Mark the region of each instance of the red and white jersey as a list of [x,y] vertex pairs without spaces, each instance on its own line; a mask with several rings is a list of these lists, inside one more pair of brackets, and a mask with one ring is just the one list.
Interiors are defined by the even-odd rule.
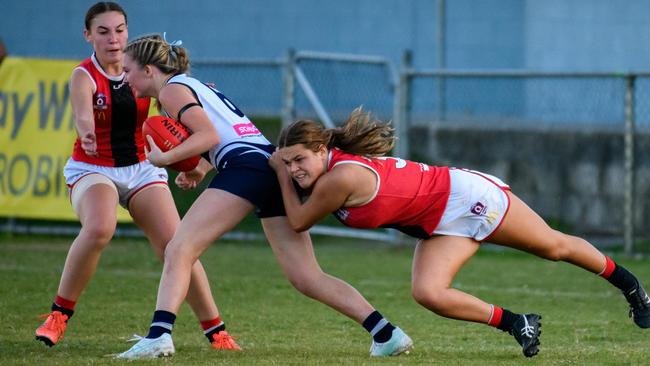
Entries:
[[330,152],[327,169],[328,171],[341,164],[355,164],[363,166],[371,170],[377,176],[377,187],[374,195],[363,206],[339,208],[334,214],[341,222],[348,226],[358,228],[371,228],[384,227],[397,229],[409,235],[419,238],[429,238],[433,233],[439,222],[445,210],[450,191],[450,176],[448,167],[437,167],[393,157],[370,158],[346,153],[334,147]]
[[136,98],[132,90],[124,79],[124,74],[117,76],[109,76],[102,68],[94,54],[85,60],[76,68],[85,72],[93,82],[93,109],[95,128],[95,133],[97,140],[97,156],[89,156],[82,150],[80,139],[76,140],[72,155],[72,160],[103,166],[121,167],[133,165],[145,160],[144,145],[141,129],[144,121],[148,115],[150,103],[150,98]]

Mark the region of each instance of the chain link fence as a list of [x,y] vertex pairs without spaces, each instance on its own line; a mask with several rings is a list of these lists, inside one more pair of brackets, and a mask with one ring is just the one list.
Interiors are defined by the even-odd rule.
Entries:
[[[213,83],[239,106],[274,141],[281,126],[300,118],[318,119],[330,127],[343,123],[354,108],[361,106],[383,120],[392,121],[398,136],[396,155],[433,164],[472,168],[496,175],[508,182],[517,194],[554,226],[562,230],[599,239],[595,243],[624,243],[627,255],[639,250],[633,245],[650,236],[650,200],[645,199],[650,193],[650,115],[650,73],[549,73],[514,70],[415,70],[408,64],[408,57],[398,69],[387,59],[375,56],[333,54],[290,50],[283,59],[263,59],[194,60],[192,64],[192,74],[202,80]],[[346,230],[333,219],[313,232],[398,242],[401,237],[392,231]],[[257,225],[244,229],[243,237],[260,229]]]
[[552,73],[512,71],[413,70],[406,66],[401,75],[398,116],[409,136],[406,150],[410,157],[436,164],[472,168],[497,175],[510,183],[514,191],[554,226],[561,230],[589,237],[600,246],[623,243],[627,255],[635,253],[634,242],[648,237],[648,204],[644,198],[650,189],[648,155],[648,77],[644,74],[588,73]]
[[[296,76],[298,86],[295,101],[295,118],[316,118],[314,107],[314,96],[318,99],[328,116],[329,123],[338,124],[346,120],[352,110],[357,107],[362,106],[384,120],[392,120],[393,112],[394,92],[397,82],[397,76],[390,62],[382,57],[355,55],[339,55],[311,52],[298,52],[289,54],[289,62],[293,69]],[[314,90],[314,95],[310,96],[305,92],[310,89]]]
[[[394,92],[397,82],[397,76],[392,64],[384,58],[372,56],[331,54],[315,52],[297,52],[290,50],[284,60],[201,60],[192,62],[192,74],[205,82],[212,82],[257,123],[260,119],[282,117],[282,126],[301,118],[320,120],[331,127],[345,121],[352,110],[360,105],[385,120],[390,120],[394,114]],[[398,233],[388,230],[369,231],[346,228],[333,218],[329,218],[322,224],[311,229],[312,233],[396,242]],[[271,141],[275,140],[278,129],[258,125]],[[238,229],[245,231],[258,226],[251,225],[249,217],[249,223]],[[177,197],[188,193],[174,192]],[[193,197],[188,197],[182,201],[191,201]]]
[[[645,74],[528,72],[517,70],[476,70],[468,71],[414,70],[406,64],[399,71],[387,60],[382,57],[289,51],[286,58],[267,65],[272,70],[272,82],[260,80],[261,74],[252,77],[256,86],[267,85],[271,94],[252,98],[248,95],[233,95],[233,99],[244,104],[249,114],[282,115],[283,125],[300,118],[318,119],[330,127],[343,123],[351,110],[361,105],[383,120],[391,120],[398,131],[397,155],[436,164],[473,168],[497,175],[510,183],[514,191],[554,226],[561,230],[588,236],[601,245],[625,242],[625,252],[632,255],[634,239],[647,237],[648,221],[644,214],[650,207],[643,198],[650,189],[650,169],[644,160],[649,126],[647,95],[650,91],[650,78]],[[337,234],[356,235],[384,240],[397,240],[398,236],[384,233],[377,235],[345,230],[332,223]],[[232,78],[237,83],[245,82],[242,75],[231,77],[221,74],[228,69],[205,64],[218,72],[214,77],[221,84]],[[255,90],[266,92],[266,87]]]
[[[397,83],[397,75],[391,63],[385,58],[373,56],[355,55],[346,55],[311,52],[296,52],[289,50],[285,74],[285,106],[283,118],[284,126],[298,119],[317,119],[330,128],[344,123],[352,110],[360,106],[386,121],[391,120],[395,113],[395,90]],[[331,217],[322,225],[312,228],[311,232],[321,234],[353,237],[394,242],[398,242],[402,237],[398,232],[390,230],[362,230],[346,228]]]
[[268,60],[247,59],[211,60],[206,59],[191,62],[191,75],[207,83],[214,83],[217,88],[238,104],[247,115],[259,117],[276,117],[280,116],[283,104],[283,68],[286,62],[281,59],[276,60],[272,59]]

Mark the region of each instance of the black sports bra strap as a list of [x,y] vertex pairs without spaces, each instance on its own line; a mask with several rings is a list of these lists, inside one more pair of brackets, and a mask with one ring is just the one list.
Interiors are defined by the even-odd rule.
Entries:
[[179,111],[177,117],[177,121],[182,122],[181,119],[182,115],[189,109],[196,106],[201,106],[200,104],[195,102],[191,102],[182,107]]

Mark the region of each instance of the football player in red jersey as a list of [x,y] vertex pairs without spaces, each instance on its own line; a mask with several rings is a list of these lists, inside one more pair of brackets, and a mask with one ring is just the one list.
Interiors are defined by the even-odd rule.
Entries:
[[[288,219],[294,230],[305,231],[331,212],[347,226],[362,228],[391,227],[419,239],[414,256],[412,278],[412,293],[417,302],[437,314],[450,318],[488,324],[514,336],[526,357],[531,357],[538,353],[541,316],[536,314],[518,314],[481,300],[471,295],[451,287],[455,275],[478,249],[483,240],[525,251],[550,260],[568,262],[601,276],[622,291],[629,304],[634,322],[641,328],[650,328],[650,300],[641,284],[634,275],[602,253],[584,239],[562,233],[551,228],[498,178],[475,171],[435,166],[383,156],[393,148],[394,137],[389,126],[373,119],[369,114],[357,108],[343,127],[328,129],[313,121],[298,121],[282,130],[278,142],[278,148],[269,161],[278,176]],[[294,181],[309,194],[302,200],[293,186]]]
[[[167,172],[149,163],[145,158],[141,128],[149,110],[150,98],[136,98],[126,81],[122,66],[123,50],[128,38],[127,15],[119,4],[112,2],[98,2],[86,12],[84,36],[93,47],[94,53],[73,70],[70,82],[71,101],[78,138],[75,143],[71,159],[67,162],[64,171],[72,205],[82,224],[80,232],[70,247],[55,299],[46,320],[36,331],[36,338],[49,346],[57,344],[63,337],[68,321],[73,314],[76,303],[96,270],[102,251],[109,243],[116,230],[116,211],[118,203],[128,210],[135,223],[144,231],[158,257],[163,258],[165,246],[173,236],[180,219],[167,184]],[[193,264],[190,289],[186,298],[199,320],[206,336],[215,348],[239,348],[227,334],[212,296],[207,277],[199,261]]]

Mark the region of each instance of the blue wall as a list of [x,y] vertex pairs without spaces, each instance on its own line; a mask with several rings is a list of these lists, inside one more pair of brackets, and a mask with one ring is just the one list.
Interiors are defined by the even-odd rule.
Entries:
[[[526,68],[523,57],[526,44],[524,28],[525,24],[524,12],[527,2],[519,0],[447,0],[447,11],[446,37],[447,49],[446,63],[448,68],[479,68],[483,69],[506,68]],[[435,18],[429,20],[436,22]],[[422,52],[415,49],[416,53]]]
[[[182,39],[194,58],[283,57],[290,46],[296,49],[383,55],[399,58],[400,51],[407,48],[427,50],[417,60],[423,64],[431,64],[435,59],[432,55],[434,49],[436,1],[352,0],[317,1],[277,0],[272,1],[256,0],[209,1],[205,0],[167,1],[150,2],[126,0],[121,2],[129,15],[130,35],[167,31],[170,37]],[[39,0],[22,3],[16,1],[2,0],[3,20],[0,24],[0,33],[11,52],[18,55],[75,58],[86,56],[89,51],[82,38],[84,12],[94,1],[69,0],[53,7],[51,1]]]
[[[437,25],[438,0],[272,0],[193,0],[179,1],[165,0],[153,2],[123,0],[122,4],[130,15],[130,34],[134,36],[144,33],[167,31],[172,37],[183,39],[195,58],[282,57],[288,48],[324,51],[382,55],[399,62],[402,49],[414,50],[414,64],[418,67],[436,67]],[[447,0],[447,66],[453,68],[521,68],[551,70],[645,70],[650,69],[650,48],[645,47],[650,39],[650,0]],[[71,0],[54,3],[49,0],[32,0],[28,2],[1,0],[2,16],[0,36],[15,55],[67,58],[82,58],[90,52],[82,37],[83,15],[93,1]]]
[[[193,59],[283,58],[290,49],[386,56],[397,66],[405,49],[413,50],[413,65],[417,68],[437,68],[439,0],[199,0],[146,2],[137,0],[123,0],[122,4],[129,14],[130,35],[167,31],[170,39],[182,39]],[[650,71],[650,0],[446,0],[446,67],[457,69],[523,69],[553,71]],[[602,83],[568,86],[564,94],[557,94],[558,85],[518,80],[507,80],[486,83],[480,80],[451,80],[446,83],[445,116],[462,118],[485,117],[542,120],[561,120],[606,123],[620,119],[620,91]],[[33,0],[26,2],[0,0],[3,18],[0,22],[0,35],[11,54],[25,56],[82,59],[92,51],[82,38],[83,17],[87,8],[95,1],[69,0],[54,5],[48,0]],[[308,79],[315,80],[325,107],[340,119],[354,106],[364,104],[370,109],[391,112],[390,89],[383,80],[370,79],[370,74],[381,75],[380,70],[351,70],[329,75],[305,64]],[[213,81],[250,114],[278,114],[281,107],[281,72],[277,69],[232,69],[200,66],[194,68],[195,75]],[[414,113],[421,111],[428,119],[437,114],[438,92],[435,81],[419,80],[414,87]],[[585,107],[581,106],[584,90],[597,90],[602,85],[604,98],[598,96]],[[300,108],[310,108],[299,92],[296,99]],[[551,115],[558,107],[567,109],[564,115]]]
[[528,0],[526,4],[525,19],[526,45],[524,52],[526,68],[548,70],[629,71],[650,70],[650,48],[646,46],[650,43],[650,1],[642,0],[550,0],[538,1]]

